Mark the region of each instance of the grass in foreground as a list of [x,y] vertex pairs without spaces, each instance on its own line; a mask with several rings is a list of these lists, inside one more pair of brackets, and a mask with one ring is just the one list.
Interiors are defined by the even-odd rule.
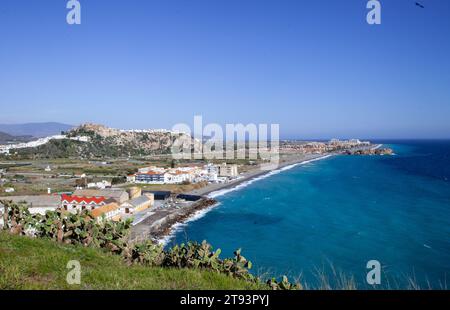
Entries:
[[[0,231],[0,289],[122,289],[126,290],[135,289],[149,289],[153,290],[168,289],[180,290],[187,289],[196,289],[207,290],[216,289],[221,290],[244,289],[265,289],[265,286],[260,286],[220,274],[201,270],[160,268],[137,266],[127,266],[119,256],[106,253],[98,249],[69,245],[61,245],[50,240],[15,236]],[[66,281],[66,276],[69,271],[66,267],[70,260],[78,260],[81,265],[81,285],[69,285]]]

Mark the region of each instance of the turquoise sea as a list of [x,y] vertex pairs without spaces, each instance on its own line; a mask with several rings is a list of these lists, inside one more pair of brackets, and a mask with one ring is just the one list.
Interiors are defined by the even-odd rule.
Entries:
[[335,156],[280,172],[255,182],[241,189],[216,197],[220,204],[200,218],[181,227],[170,242],[180,243],[189,240],[207,240],[214,246],[223,249],[222,256],[231,256],[235,248],[242,248],[243,254],[254,263],[254,273],[266,276],[278,276],[282,274],[298,277],[312,285],[317,282],[317,273],[326,273],[333,283],[334,273],[344,273],[347,277],[353,276],[360,287],[366,285],[367,261],[378,260],[382,266],[382,286],[392,288],[407,288],[407,278],[414,278],[422,287],[447,288],[446,282],[450,280],[450,141],[386,141],[385,145],[394,149],[396,156]]

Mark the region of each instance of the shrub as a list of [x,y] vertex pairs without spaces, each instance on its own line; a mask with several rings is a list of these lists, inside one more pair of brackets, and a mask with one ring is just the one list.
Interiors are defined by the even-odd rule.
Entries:
[[26,204],[22,203],[16,204],[11,201],[1,201],[0,203],[4,205],[3,218],[3,229],[8,230],[11,234],[18,235],[25,235],[27,230],[34,227],[35,222],[34,218],[30,213]]
[[111,252],[121,254],[127,246],[127,240],[132,220],[116,222],[110,221],[106,221],[99,223],[93,218],[89,211],[82,211],[76,214],[65,211],[59,209],[55,211],[48,211],[43,215],[37,214],[31,215],[26,204],[15,204],[9,201],[4,201],[5,210],[4,217],[4,227],[8,229],[15,234],[25,234],[25,229],[29,229],[29,232],[36,237],[44,237],[49,238],[61,243],[72,244],[79,244],[107,249]]
[[[3,201],[5,211],[3,216],[4,228],[14,234],[28,234],[36,237],[49,238],[60,243],[74,244],[105,249],[115,254],[121,255],[128,264],[139,264],[147,266],[154,266],[174,268],[191,268],[202,269],[224,274],[236,278],[255,283],[261,283],[260,278],[253,276],[249,271],[252,267],[252,263],[242,256],[240,249],[234,252],[234,258],[220,259],[221,252],[220,248],[214,251],[212,246],[205,241],[201,243],[191,241],[186,244],[176,245],[166,252],[161,245],[149,241],[137,244],[129,244],[127,241],[132,221],[131,219],[117,222],[109,221],[103,221],[99,223],[93,218],[89,211],[84,211],[74,214],[63,210],[47,211],[45,215],[36,214],[31,215],[25,203],[17,204],[10,201]],[[287,277],[283,277],[281,282],[272,279],[267,282],[268,287],[275,290],[290,290],[303,288],[298,284],[291,284]]]
[[285,276],[283,276],[281,282],[277,282],[276,279],[273,278],[267,281],[267,285],[273,290],[300,290],[304,288],[299,283],[295,284],[290,283],[287,277]]

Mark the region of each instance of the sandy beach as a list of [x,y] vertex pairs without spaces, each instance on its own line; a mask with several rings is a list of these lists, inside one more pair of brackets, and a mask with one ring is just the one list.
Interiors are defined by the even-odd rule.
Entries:
[[135,241],[150,240],[155,240],[165,245],[170,239],[171,235],[175,232],[177,227],[194,218],[201,216],[216,205],[216,201],[210,198],[214,198],[214,193],[218,193],[225,190],[234,188],[245,182],[247,182],[274,171],[293,165],[300,164],[305,162],[330,156],[330,154],[326,155],[320,154],[309,154],[305,155],[293,154],[283,158],[278,166],[271,170],[261,170],[259,166],[250,171],[241,174],[239,178],[231,181],[227,183],[211,184],[200,189],[189,192],[188,194],[206,196],[200,201],[186,205],[180,208],[176,208],[172,207],[155,210],[151,215],[143,220],[133,227],[132,232],[131,240]]
[[194,190],[188,193],[192,195],[206,196],[214,192],[228,189],[236,187],[240,184],[250,180],[261,176],[276,170],[278,170],[288,166],[296,164],[300,164],[306,161],[317,159],[326,156],[322,154],[291,154],[281,159],[280,163],[274,169],[268,170],[262,170],[259,166],[254,168],[250,171],[243,173],[236,179],[232,180],[227,183],[218,183],[210,184],[202,188]]

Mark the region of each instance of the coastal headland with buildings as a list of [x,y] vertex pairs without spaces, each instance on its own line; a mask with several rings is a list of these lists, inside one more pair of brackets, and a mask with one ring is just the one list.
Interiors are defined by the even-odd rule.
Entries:
[[[176,226],[203,213],[218,204],[214,198],[232,190],[236,190],[272,173],[310,162],[336,155],[391,155],[392,151],[375,144],[354,140],[334,140],[324,142],[280,141],[279,163],[270,169],[263,169],[265,162],[261,160],[228,161],[224,160],[200,160],[181,162],[170,160],[170,156],[155,155],[153,160],[138,158],[119,159],[108,157],[92,160],[60,159],[52,161],[39,160],[31,161],[7,160],[16,158],[9,153],[15,150],[7,146],[8,154],[4,154],[0,174],[0,190],[4,193],[0,200],[26,203],[31,213],[44,213],[49,210],[61,209],[67,212],[76,213],[87,209],[99,222],[107,220],[117,221],[133,217],[133,226],[131,240],[153,240],[157,242],[166,242]],[[36,144],[40,146],[51,141],[52,137],[42,138],[36,143],[20,144],[20,148]],[[81,143],[88,143],[92,138],[78,135],[67,139]],[[58,136],[55,140],[63,140],[64,136]]]

